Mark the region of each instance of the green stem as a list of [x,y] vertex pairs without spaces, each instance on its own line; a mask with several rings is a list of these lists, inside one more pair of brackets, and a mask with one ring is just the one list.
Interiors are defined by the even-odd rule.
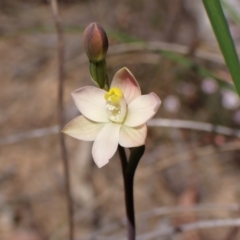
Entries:
[[90,73],[92,78],[99,86],[102,90],[105,86],[106,82],[106,60],[104,59],[98,62],[95,62],[89,61],[90,67]]

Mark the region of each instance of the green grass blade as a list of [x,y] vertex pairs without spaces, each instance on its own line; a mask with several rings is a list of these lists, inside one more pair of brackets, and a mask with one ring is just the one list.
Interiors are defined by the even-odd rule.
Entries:
[[225,60],[227,66],[229,70],[233,80],[238,93],[240,96],[240,68],[239,61],[234,44],[234,43],[229,30],[228,24],[224,15],[221,4],[219,0],[203,0],[203,3],[211,23],[216,37],[221,50]]

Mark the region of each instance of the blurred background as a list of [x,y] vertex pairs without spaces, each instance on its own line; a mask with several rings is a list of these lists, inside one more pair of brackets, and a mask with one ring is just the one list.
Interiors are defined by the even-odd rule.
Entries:
[[[88,67],[88,60],[82,48],[82,32],[90,22],[97,21],[105,28],[109,38],[110,46],[107,58],[108,71],[110,80],[116,71],[124,66],[128,67],[138,80],[144,94],[153,91],[162,99],[162,106],[150,125],[145,154],[140,163],[135,178],[135,195],[137,231],[140,239],[187,240],[240,240],[240,228],[232,226],[240,218],[240,144],[239,140],[240,102],[236,93],[220,52],[201,1],[183,0],[114,0],[95,1],[91,0],[62,0],[59,7],[64,29],[65,45],[65,75],[64,102],[66,123],[79,114],[69,94],[77,88],[91,84]],[[0,96],[0,240],[67,240],[67,213],[64,188],[64,177],[57,131],[57,37],[49,3],[44,0],[0,0],[0,75],[1,79]],[[91,143],[81,142],[66,136],[67,147],[71,174],[71,184],[74,203],[75,233],[76,239],[125,239],[125,212],[120,162],[117,154],[104,168],[98,169],[92,160],[91,153]],[[240,51],[240,0],[227,0],[223,5],[237,49]],[[181,226],[185,226],[185,230],[177,231]],[[220,219],[223,224],[217,228]]]

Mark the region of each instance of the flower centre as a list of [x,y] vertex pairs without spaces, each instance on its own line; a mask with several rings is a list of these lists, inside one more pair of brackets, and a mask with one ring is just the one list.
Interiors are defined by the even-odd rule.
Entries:
[[126,104],[122,91],[118,88],[112,88],[105,94],[104,98],[106,99],[106,107],[109,119],[114,122],[118,122],[119,123],[123,121],[125,117],[126,113]]

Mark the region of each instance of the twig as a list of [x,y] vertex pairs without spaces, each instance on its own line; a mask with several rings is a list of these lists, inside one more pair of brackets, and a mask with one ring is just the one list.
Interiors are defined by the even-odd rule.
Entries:
[[[198,229],[205,229],[216,228],[225,227],[240,226],[240,218],[235,218],[237,219],[226,219],[220,220],[222,219],[209,220],[205,220],[192,223],[183,224],[176,227],[170,226],[165,226],[165,227],[158,230],[139,235],[136,240],[149,240],[158,238],[164,236],[172,236],[178,233],[186,232]],[[99,236],[99,233],[97,239],[102,240],[125,240],[125,238],[113,237],[107,237]],[[111,231],[118,228],[120,226],[116,224],[113,224],[106,227]],[[84,238],[85,240],[89,240],[94,238]]]
[[[63,96],[64,74],[64,50],[63,31],[61,21],[58,10],[58,4],[57,0],[50,0],[52,12],[54,18],[58,39],[58,76],[59,80],[58,91],[58,117],[59,125],[61,129],[64,127],[63,104]],[[64,137],[63,133],[59,132],[59,138],[60,142],[62,159],[64,168],[65,182],[65,188],[67,200],[69,224],[69,240],[73,240],[74,231],[73,214],[73,207],[70,186],[70,175],[66,149]]]
[[145,167],[141,172],[141,176],[139,177],[146,178],[158,172],[173,166],[173,165],[178,164],[182,162],[190,160],[192,156],[193,151],[194,151],[196,158],[202,158],[206,156],[213,155],[222,152],[231,151],[235,151],[240,149],[240,142],[238,141],[234,141],[226,143],[222,146],[217,148],[214,146],[208,146],[200,147],[194,150],[185,151],[179,153],[175,153],[174,155],[167,156],[162,158],[160,162],[159,160],[154,167],[150,166],[145,166]]
[[[159,41],[155,41],[153,42],[133,43],[126,43],[122,44],[112,45],[109,49],[108,55],[114,55],[131,52],[148,51],[157,51],[161,50],[173,52],[181,54],[186,55],[189,53],[189,47],[184,45],[172,43],[163,42]],[[220,53],[211,53],[211,52],[199,49],[197,49],[194,53],[195,56],[201,59],[206,60],[212,61],[220,64],[224,64],[224,61]]]
[[[149,121],[148,124],[149,127],[160,127],[179,128],[210,132],[221,134],[228,136],[234,136],[240,138],[240,130],[227,127],[219,125],[215,125],[210,123],[206,123],[193,121],[181,120],[175,119],[177,120],[167,119],[162,118],[160,119],[156,118]],[[21,133],[19,133],[0,138],[0,146],[4,146],[10,144],[12,144],[30,139],[42,137],[47,136],[58,133],[60,128],[59,125],[55,125],[55,126],[43,128],[35,129],[34,130]]]
[[183,206],[163,207],[157,208],[141,213],[137,214],[137,217],[141,219],[145,219],[145,220],[151,217],[157,217],[169,215],[174,215],[190,213],[195,213],[200,212],[198,213],[208,212],[212,212],[216,211],[217,212],[224,211],[235,212],[239,211],[240,207],[240,205],[236,203],[228,204],[221,204],[210,203],[206,204],[197,204],[190,206]]
[[159,126],[164,127],[170,127],[188,129],[197,130],[209,132],[213,132],[225,135],[230,136],[240,137],[240,130],[234,129],[227,127],[219,125],[215,125],[210,123],[182,120],[162,119],[152,119],[146,124],[151,127],[155,127]]
[[[143,220],[147,221],[149,219],[147,218],[160,217],[171,215],[176,215],[189,213],[193,212],[197,213],[198,211],[199,213],[206,212],[213,212],[215,211],[219,213],[221,211],[237,212],[240,208],[239,204],[217,204],[211,203],[213,204],[198,204],[188,207],[179,206],[171,207],[161,207],[137,214],[137,218],[141,221]],[[93,233],[89,236],[84,238],[84,240],[89,240],[94,239],[94,237],[109,233],[120,228],[124,225],[125,221],[125,219],[120,222],[116,222],[111,224],[105,225],[107,226]],[[86,213],[82,215],[80,212],[82,213],[82,209],[77,215],[77,216],[76,220],[80,221],[87,216],[89,216],[90,215]]]
[[236,218],[238,219],[225,219],[221,220],[221,219],[212,220],[208,220],[195,222],[193,223],[183,224],[177,227],[173,227],[171,226],[163,228],[165,229],[158,230],[139,236],[138,240],[149,240],[153,238],[155,239],[156,237],[172,235],[183,232],[186,232],[198,229],[205,229],[216,228],[225,227],[240,226],[240,218]]
[[184,225],[180,226],[180,230],[183,231],[191,231],[195,229],[205,229],[210,228],[227,227],[236,226],[240,226],[240,218],[235,218],[237,219],[222,219],[210,220],[194,222],[195,223],[183,224]]
[[[176,227],[172,226],[164,226],[164,228],[159,229],[155,231],[147,232],[149,233],[142,234],[137,237],[137,240],[144,240],[159,239],[159,237],[168,236],[172,236],[179,233],[187,232],[198,229],[205,229],[218,228],[227,227],[240,226],[240,218],[235,218],[237,219],[225,219],[205,220],[192,223],[182,224]],[[113,237],[107,237],[99,236],[99,234],[97,239],[102,240],[125,240],[125,238]],[[117,228],[116,224],[114,225],[115,224],[111,225],[113,229]],[[109,225],[108,228],[112,230]],[[91,240],[89,239],[91,238],[86,238],[87,239]]]
[[36,129],[29,131],[24,132],[10,135],[6,137],[2,138],[0,138],[0,146],[3,146],[20,142],[30,139],[39,138],[55,134],[59,133],[60,129],[59,125],[55,125],[55,126],[43,128]]

